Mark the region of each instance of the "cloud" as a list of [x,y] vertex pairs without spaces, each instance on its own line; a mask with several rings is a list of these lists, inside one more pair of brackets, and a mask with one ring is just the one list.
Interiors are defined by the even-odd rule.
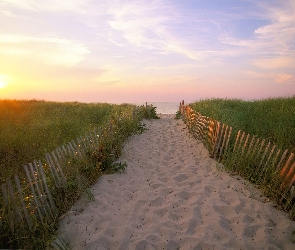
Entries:
[[276,77],[276,82],[282,84],[294,84],[295,81],[293,76],[288,74],[278,74]]
[[2,15],[8,17],[13,17],[13,15],[11,11],[2,10],[1,12],[0,10],[0,15]]
[[47,63],[57,65],[73,66],[83,60],[86,54],[91,53],[84,44],[66,39],[56,38],[52,38],[36,37],[17,35],[4,35],[0,37],[0,46],[1,44],[0,54],[6,55],[17,56],[23,56],[27,57],[38,58]]
[[[108,25],[118,34],[119,33],[124,40],[131,46],[138,50],[149,50],[154,53],[165,55],[170,54],[178,54],[190,59],[196,60],[200,60],[201,56],[198,52],[191,48],[190,48],[188,40],[183,41],[173,30],[180,18],[175,10],[174,10],[172,5],[164,1],[153,0],[152,3],[149,1],[144,1],[124,2],[124,4],[117,2],[111,6],[108,13],[109,15]],[[110,38],[108,39],[119,46],[123,43],[121,42],[117,42]]]
[[295,69],[295,54],[294,52],[288,57],[286,56],[282,57],[278,57],[262,58],[254,59],[252,62],[253,65],[262,69],[273,69],[290,68]]
[[85,0],[74,0],[68,1],[52,0],[47,2],[47,5],[44,1],[28,0],[3,0],[0,4],[1,7],[1,5],[5,7],[22,9],[28,11],[35,11],[33,12],[40,11],[69,11],[82,13],[86,13],[89,5],[89,1]]
[[288,1],[280,2],[279,6],[275,7],[274,5],[270,5],[267,3],[262,4],[262,7],[266,10],[266,14],[269,20],[270,20],[270,24],[260,27],[254,32],[260,39],[270,41],[278,48],[286,49],[294,47],[295,33],[295,2],[292,0],[286,0]]

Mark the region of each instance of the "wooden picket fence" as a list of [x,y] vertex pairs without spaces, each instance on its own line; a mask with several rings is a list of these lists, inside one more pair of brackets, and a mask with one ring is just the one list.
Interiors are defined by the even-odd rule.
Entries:
[[[37,234],[37,238],[40,228],[50,228],[49,232],[54,231],[60,212],[55,201],[56,195],[60,195],[63,190],[72,180],[73,176],[78,179],[78,184],[85,185],[85,175],[81,175],[78,168],[85,163],[83,160],[90,156],[95,150],[99,150],[104,143],[117,143],[118,138],[124,138],[120,134],[122,121],[125,124],[130,124],[142,119],[142,115],[143,109],[151,109],[154,107],[146,105],[146,107],[133,108],[132,113],[125,114],[117,116],[118,121],[113,120],[106,126],[89,132],[84,135],[77,138],[57,148],[53,151],[45,155],[44,160],[35,160],[23,167],[24,171],[24,175],[15,175],[13,179],[7,179],[6,182],[1,184],[0,209],[0,239],[3,244],[18,242],[23,245],[22,239],[32,237]],[[95,179],[91,171],[91,179]],[[74,161],[76,165],[72,165]]]
[[196,139],[201,140],[208,150],[211,156],[219,162],[223,164],[226,168],[242,176],[252,182],[263,190],[267,196],[274,200],[281,209],[289,212],[291,220],[295,218],[295,159],[294,154],[287,149],[283,150],[267,140],[258,138],[243,131],[235,129],[225,124],[208,117],[202,115],[194,110],[188,105],[184,105],[184,100],[180,104],[179,110],[183,119],[191,133]]
[[82,158],[99,144],[99,138],[102,136],[100,128],[95,131],[89,132],[82,136],[58,148],[50,153],[46,153],[46,161],[36,160],[24,166],[25,178],[20,179],[19,175],[15,175],[13,180],[8,179],[1,186],[3,198],[1,202],[3,215],[0,218],[0,233],[5,231],[2,227],[4,220],[9,227],[9,230],[14,233],[22,228],[22,231],[26,230],[30,231],[35,229],[34,224],[39,223],[43,224],[45,223],[49,224],[57,219],[58,212],[52,196],[52,192],[55,188],[65,186],[67,182],[67,175],[63,172],[70,167],[70,163],[75,158]]

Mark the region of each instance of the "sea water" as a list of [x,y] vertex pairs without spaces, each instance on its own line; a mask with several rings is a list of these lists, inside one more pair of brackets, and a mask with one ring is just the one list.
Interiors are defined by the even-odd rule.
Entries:
[[[156,109],[157,114],[176,114],[176,113],[179,109],[179,107],[180,103],[176,102],[147,102],[148,106],[149,105],[153,104],[152,105],[157,108]],[[145,103],[134,103],[137,105],[144,105],[147,103],[143,102]]]

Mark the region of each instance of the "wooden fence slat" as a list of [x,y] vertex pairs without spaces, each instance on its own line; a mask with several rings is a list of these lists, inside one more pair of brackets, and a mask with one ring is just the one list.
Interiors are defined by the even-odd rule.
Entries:
[[[230,127],[229,132],[227,136],[226,145],[225,144],[224,154],[228,154],[228,150],[230,138],[232,134],[232,127]],[[224,162],[223,160],[222,162]]]
[[36,182],[37,188],[39,185],[39,192],[38,192],[46,217],[48,220],[52,220],[54,218],[53,213],[51,210],[50,203],[49,205],[48,195],[46,191],[45,184],[42,177],[42,173],[41,169],[42,167],[42,163],[40,168],[39,169],[40,160],[39,163],[35,160],[34,161],[34,165],[32,164],[31,163],[33,172],[34,171],[36,171],[37,174],[38,175],[33,178]]
[[82,157],[82,154],[79,148],[74,140],[73,139],[71,145],[73,145],[76,155]]
[[95,143],[98,144],[99,140],[99,133],[100,135],[99,129],[96,129],[95,131],[94,129],[94,133]]
[[66,146],[68,153],[68,155],[72,156],[70,157],[75,156],[75,151],[73,150],[72,149],[69,142],[68,144],[67,142]]
[[254,152],[256,157],[260,157],[259,156],[261,153],[265,143],[265,139],[264,138],[261,142],[260,147],[256,152]]
[[29,229],[32,229],[32,222],[31,217],[30,217],[24,201],[24,198],[18,175],[15,175],[14,177],[16,185],[20,199],[22,208],[26,221],[28,225]]
[[220,123],[212,119],[211,129],[212,129],[211,135],[212,137],[211,142],[212,140],[212,144],[211,157],[212,155],[214,158],[214,153],[215,155],[216,148],[218,144],[218,139],[220,135],[220,132],[219,132],[221,125],[220,127]]
[[66,182],[66,178],[64,174],[61,166],[53,150],[51,153],[51,155],[52,155],[56,165],[57,165],[58,169],[58,170],[61,174],[63,180],[61,181],[64,183]]
[[233,150],[233,152],[235,152],[238,141],[240,136],[241,130],[238,130],[238,131],[235,142]]
[[245,140],[240,142],[240,146],[238,148],[238,153],[241,154],[237,157],[240,157],[240,161],[243,162],[245,162],[247,158],[247,153],[249,149],[249,139],[250,135],[249,133],[246,135],[245,131],[243,134],[247,136],[246,137],[244,135]]
[[[289,188],[291,188],[291,186],[294,187],[295,179],[295,174],[293,170],[293,177],[290,182],[289,184]],[[293,198],[295,194],[294,190],[293,189]],[[294,207],[295,207],[295,206],[294,205]]]
[[246,157],[248,157],[252,149],[254,141],[255,141],[255,136],[252,136],[250,143],[248,147],[248,149],[246,153]]
[[243,143],[244,138],[245,136],[245,132],[243,132],[239,142],[238,149],[240,149]]
[[62,149],[64,156],[67,157],[69,153],[65,147],[65,145],[62,145],[61,149]]
[[43,181],[44,185],[45,191],[49,200],[50,205],[52,213],[54,217],[53,219],[55,219],[55,215],[57,214],[57,210],[54,202],[50,191],[47,183],[45,173],[44,173],[42,164],[40,160],[39,161],[39,165],[38,163],[39,167],[40,175]]
[[88,149],[91,149],[92,148],[90,142],[89,138],[87,134],[85,134],[85,137],[84,135],[86,143],[88,147]]
[[53,151],[55,155],[57,160],[58,160],[59,163],[61,163],[61,165],[64,165],[65,159],[64,155],[62,153],[59,147],[52,151],[52,153]]
[[80,138],[76,138],[77,144],[78,147],[80,152],[82,153],[80,154],[84,154],[84,150],[82,146],[82,142],[81,142]]
[[222,125],[221,131],[219,136],[218,147],[217,145],[217,150],[214,151],[216,151],[215,154],[216,158],[218,156],[218,152],[220,149],[223,137],[224,129],[225,129],[225,125],[223,122]]
[[28,179],[31,190],[33,197],[34,201],[37,211],[39,218],[42,224],[44,223],[42,213],[40,209],[40,205],[38,201],[37,196],[35,192],[33,183],[30,175],[28,169],[27,165],[24,166],[25,172],[26,174]]
[[271,150],[265,163],[264,164],[265,167],[269,162],[277,146],[275,145],[274,144]]
[[20,223],[23,219],[19,209],[17,205],[15,197],[16,197],[15,193],[13,189],[11,180],[9,179],[6,180],[8,194],[9,196],[9,206],[8,208],[11,216],[9,216],[10,218],[9,217],[10,223],[9,221],[10,227],[13,233],[14,232],[16,228],[17,229]]
[[278,172],[281,167],[281,163],[282,164],[288,152],[288,149],[286,149],[283,154],[276,168],[276,169]]
[[14,211],[15,217],[16,215],[16,218],[19,213],[20,215],[18,207],[16,203],[15,197],[15,193],[13,189],[11,180],[8,178],[6,181],[8,193],[9,194],[9,198],[10,204],[11,204]]
[[62,149],[63,148],[59,147],[56,149],[59,154],[60,158],[62,162],[66,161],[67,155]]
[[88,147],[86,143],[84,138],[81,136],[80,135],[81,147],[82,147],[84,152],[87,152],[88,151]]
[[245,151],[249,140],[250,134],[248,133],[245,140],[242,150],[242,154],[244,155],[244,151]]
[[[272,156],[276,148],[276,145],[273,145],[271,149],[268,153],[268,155],[267,159],[263,162],[261,161],[260,173],[259,178],[260,179],[262,178],[263,174],[264,174],[269,170],[274,170],[270,168],[272,167],[267,165],[269,164],[267,163],[269,163]],[[266,179],[266,177],[264,177],[264,182]],[[266,153],[265,156],[267,155]],[[265,151],[267,151],[266,149]]]
[[285,165],[281,171],[280,174],[281,177],[283,178],[283,177],[287,171],[287,169],[288,169],[290,164],[294,157],[294,155],[292,152],[289,156],[289,157]]
[[263,163],[264,159],[266,156],[268,151],[271,144],[270,141],[265,148],[259,164],[257,169],[260,170]]
[[219,154],[218,161],[220,161],[220,158],[221,160],[223,153],[224,155],[224,149],[226,142],[227,135],[229,131],[229,126],[227,125],[225,129],[224,135],[221,147]]
[[219,146],[216,156],[216,160],[217,158],[218,162],[221,157],[223,153],[223,149],[224,147],[227,134],[228,130],[228,126],[223,123],[224,127],[224,131],[221,133],[220,138]]
[[89,135],[91,142],[93,148],[95,146],[94,139],[94,138],[91,131],[89,131]]
[[295,171],[294,173],[295,167],[295,162],[294,162],[286,176],[284,181],[286,185],[290,186],[289,187],[293,184],[292,182],[293,178]]
[[14,232],[15,225],[13,216],[12,211],[10,207],[9,196],[7,188],[7,184],[5,183],[4,182],[1,186],[3,196],[5,205],[6,205],[7,210],[6,208],[7,217],[6,219],[11,231]]
[[279,156],[281,152],[281,151],[280,147],[277,151],[277,153],[276,153],[274,158],[272,162],[272,168],[275,169],[275,167],[273,166],[275,166]]
[[39,170],[37,166],[37,162],[35,159],[34,164],[30,163],[29,162],[29,166],[31,171],[32,178],[35,184],[40,202],[41,202],[41,208],[45,215],[47,219],[51,218],[51,214],[50,207],[48,203],[46,198],[46,194],[43,188],[42,181],[42,179],[40,179],[40,175]]
[[255,154],[257,151],[259,146],[260,140],[260,138],[255,138],[256,140],[254,145],[249,154],[249,159],[253,159],[255,155]]
[[47,163],[52,174],[52,176],[56,186],[61,185],[61,180],[58,173],[56,169],[53,161],[49,153],[47,153],[46,156]]

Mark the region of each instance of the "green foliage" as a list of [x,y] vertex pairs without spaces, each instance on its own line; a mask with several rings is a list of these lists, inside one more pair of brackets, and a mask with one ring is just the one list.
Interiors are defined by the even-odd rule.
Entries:
[[44,156],[45,152],[50,152],[59,146],[70,141],[78,136],[99,126],[101,126],[107,121],[114,110],[122,110],[125,108],[130,109],[132,105],[128,105],[123,106],[100,103],[94,104],[76,103],[78,102],[65,103],[38,101],[32,100],[30,101],[0,100],[0,181],[3,182],[6,178],[11,177],[17,172],[20,173],[23,165],[28,163],[35,159],[40,159]]
[[154,107],[151,103],[150,105],[146,104],[147,105],[138,106],[136,111],[138,115],[144,119],[160,119],[160,117],[158,117],[156,111],[156,107]]
[[[147,128],[141,123],[141,119],[151,119],[156,116],[154,107],[150,106],[141,107],[125,104],[121,105],[99,104],[61,103],[55,103],[39,101],[0,101],[0,118],[7,118],[7,122],[0,121],[2,131],[0,135],[4,138],[6,143],[0,146],[0,155],[6,152],[12,152],[6,160],[1,162],[1,182],[17,173],[21,177],[22,165],[44,156],[46,152],[51,151],[65,143],[71,141],[87,131],[93,131],[100,127],[100,132],[97,144],[86,152],[83,157],[69,156],[60,163],[67,182],[59,187],[54,185],[50,175],[46,177],[58,213],[54,221],[41,223],[36,218],[35,211],[30,212],[33,222],[33,229],[28,231],[23,221],[16,230],[10,230],[10,223],[6,215],[10,213],[3,205],[3,197],[0,196],[0,248],[44,249],[51,241],[57,226],[57,218],[66,212],[80,197],[84,193],[92,200],[94,195],[89,194],[89,187],[102,175],[125,171],[128,164],[114,161],[120,156],[124,143],[128,137],[136,133],[141,133]],[[56,247],[67,248],[67,244],[60,242]],[[48,166],[44,166],[44,171],[48,173]],[[48,138],[43,133],[49,133]],[[47,138],[43,141],[39,138]],[[31,194],[28,198],[33,199]]]
[[121,162],[117,162],[112,164],[110,170],[109,168],[109,173],[112,174],[117,172],[120,173],[124,172],[127,166],[127,163],[126,162],[122,163]]
[[[288,154],[295,151],[295,96],[287,98],[275,98],[248,102],[240,100],[226,100],[218,99],[206,100],[194,103],[190,105],[194,110],[203,115],[214,119],[225,124],[233,127],[232,133],[227,149],[222,151],[219,146],[216,150],[220,155],[213,154],[216,160],[223,163],[226,169],[247,179],[261,189],[266,196],[277,203],[277,207],[289,213],[291,219],[295,219],[295,212],[294,183],[290,178],[290,174],[293,169],[290,165],[295,163],[289,162],[289,169],[282,172],[282,168],[288,167],[287,162],[288,155],[283,159],[285,148],[289,149]],[[205,138],[205,145],[210,151],[210,147],[206,143],[209,139],[208,128],[201,132]],[[189,124],[195,124],[186,117],[185,121]],[[225,142],[225,137],[221,135],[221,141]],[[239,129],[243,133],[238,133]]]
[[231,126],[235,129],[241,130],[261,138],[267,139],[281,148],[288,148],[295,152],[295,96],[287,98],[275,98],[253,101],[244,101],[236,99],[210,99],[197,102],[190,105],[195,111],[199,112],[203,115],[207,116]]
[[138,123],[136,130],[137,135],[138,134],[142,134],[145,130],[149,130],[146,128],[146,124],[142,123]]
[[181,117],[181,112],[179,111],[177,111],[175,117],[175,119],[180,119]]

